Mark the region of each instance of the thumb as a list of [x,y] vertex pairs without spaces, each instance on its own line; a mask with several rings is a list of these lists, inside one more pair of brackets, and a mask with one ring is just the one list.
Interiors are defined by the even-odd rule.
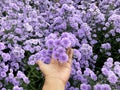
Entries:
[[39,67],[42,72],[43,72],[44,74],[47,69],[48,65],[43,62],[40,60],[39,60],[35,63],[38,64]]
[[68,63],[72,64],[72,62],[73,50],[72,48],[68,48],[67,52],[69,59],[68,58]]

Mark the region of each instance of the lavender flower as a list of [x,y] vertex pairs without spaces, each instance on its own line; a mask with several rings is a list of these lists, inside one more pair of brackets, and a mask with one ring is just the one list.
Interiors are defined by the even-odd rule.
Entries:
[[80,49],[81,53],[84,55],[92,56],[90,55],[94,54],[92,52],[92,47],[88,44],[83,44],[81,48]]
[[23,90],[23,88],[21,87],[15,86],[14,85],[13,90]]
[[103,84],[101,90],[111,90],[111,89],[110,85],[107,84]]
[[4,43],[0,42],[0,50],[4,50],[5,48],[5,47]]
[[61,45],[66,48],[70,47],[71,45],[71,43],[69,39],[67,38],[63,38],[61,41]]
[[111,48],[111,47],[110,43],[105,43],[100,46],[106,50],[112,49]]
[[[25,89],[27,90],[31,90],[31,87],[26,87],[27,84],[30,84],[30,86],[35,86],[36,82],[30,83],[28,76],[33,80],[34,80],[38,74],[36,74],[36,68],[30,68],[36,66],[30,66],[35,64],[37,60],[41,60],[49,65],[52,55],[54,58],[62,63],[68,61],[68,56],[66,53],[67,48],[70,47],[74,49],[74,54],[73,58],[72,69],[70,78],[70,82],[66,90],[78,90],[82,88],[84,90],[90,90],[94,88],[96,90],[110,90],[114,88],[119,89],[120,67],[119,59],[120,49],[119,51],[120,33],[120,0],[0,0],[0,60],[0,80],[2,84],[0,84],[0,90],[7,90],[9,85],[13,90],[21,90]],[[34,87],[35,90],[38,88]],[[107,58],[107,60],[104,59]],[[93,81],[94,85],[92,83]]]
[[54,40],[52,39],[50,39],[46,41],[46,46],[49,46],[47,47],[52,48],[54,44]]
[[118,81],[118,77],[113,73],[115,72],[109,71],[108,74],[108,80],[109,82],[114,84]]
[[68,55],[64,53],[65,54],[61,54],[59,57],[60,62],[63,62],[61,63],[68,61]]
[[100,84],[96,84],[94,87],[94,90],[102,90],[102,88]]
[[83,90],[91,90],[91,87],[88,85],[83,83],[82,85],[81,83],[80,89]]

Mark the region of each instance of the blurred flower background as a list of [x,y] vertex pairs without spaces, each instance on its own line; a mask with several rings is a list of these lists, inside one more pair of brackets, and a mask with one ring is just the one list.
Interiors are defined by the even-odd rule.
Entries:
[[[51,55],[51,49],[53,42],[55,46],[63,45],[58,49],[59,52],[65,52],[64,49],[70,46],[74,49],[74,53],[72,67],[71,75],[69,80],[66,86],[66,90],[120,90],[120,0],[0,0],[0,90],[41,90],[44,83],[44,78],[42,74],[35,63],[35,61],[39,59],[49,61],[51,57],[44,58],[44,55]],[[62,57],[66,62],[67,58],[65,53]],[[61,35],[62,40],[58,39],[58,35]],[[55,57],[57,52],[57,51],[53,49]],[[44,63],[49,63],[48,61]]]

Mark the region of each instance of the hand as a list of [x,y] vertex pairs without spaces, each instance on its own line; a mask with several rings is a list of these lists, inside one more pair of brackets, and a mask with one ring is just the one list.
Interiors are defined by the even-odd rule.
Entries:
[[45,76],[45,80],[52,79],[61,81],[64,85],[66,84],[70,76],[71,69],[72,59],[73,53],[73,49],[69,48],[69,50],[68,48],[66,53],[68,54],[69,58],[69,60],[68,61],[64,63],[60,63],[59,61],[54,59],[55,58],[52,58],[50,64],[46,64],[44,63],[40,60],[37,61],[37,63],[39,66],[42,72]]

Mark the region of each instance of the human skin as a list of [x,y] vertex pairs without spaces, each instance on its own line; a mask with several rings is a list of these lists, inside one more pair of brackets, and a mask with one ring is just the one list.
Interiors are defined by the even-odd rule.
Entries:
[[40,70],[41,70],[45,77],[45,82],[42,90],[65,90],[65,86],[70,76],[71,69],[72,59],[73,53],[73,49],[69,48],[68,48],[66,52],[67,53],[69,57],[68,61],[64,63],[60,63],[59,61],[54,59],[55,58],[51,58],[51,60],[50,64],[46,64],[44,63],[40,60],[39,60],[36,62],[39,66]]

